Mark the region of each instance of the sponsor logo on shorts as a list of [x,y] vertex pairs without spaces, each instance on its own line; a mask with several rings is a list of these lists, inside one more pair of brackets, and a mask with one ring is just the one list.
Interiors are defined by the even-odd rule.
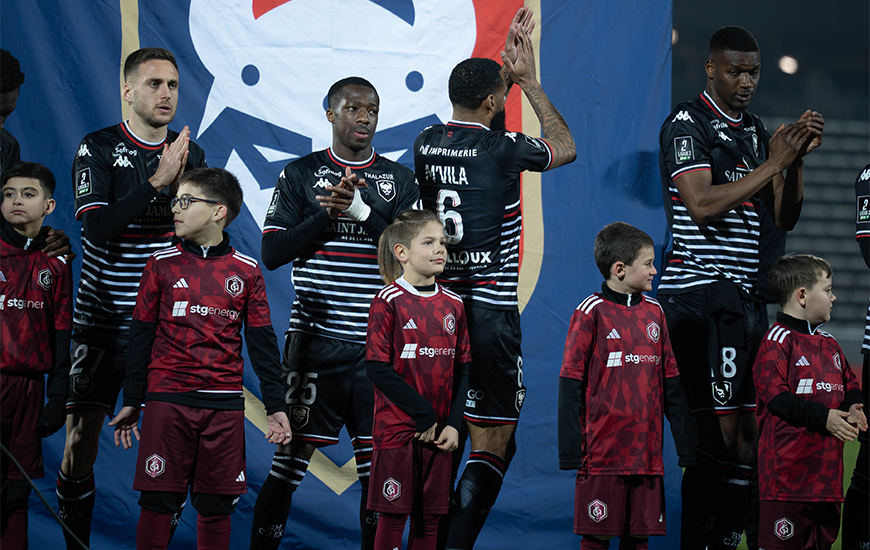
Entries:
[[814,379],[800,379],[797,388],[795,392],[797,395],[806,394],[813,394],[813,385]]
[[794,533],[794,525],[791,521],[786,518],[781,518],[775,522],[774,527],[774,532],[777,537],[782,540],[786,540],[792,537]]
[[443,328],[448,334],[453,335],[455,331],[456,327],[456,319],[452,313],[449,313],[443,317]]
[[75,393],[80,396],[85,396],[91,392],[93,384],[93,379],[92,375],[86,374],[81,374],[77,375],[73,375],[73,379],[72,388]]
[[646,333],[649,339],[650,340],[655,343],[659,343],[660,335],[661,330],[659,325],[655,322],[651,322],[646,328]]
[[837,353],[833,356],[832,360],[835,367],[838,371],[842,371],[841,358],[839,353]]
[[384,483],[383,488],[383,495],[387,500],[392,502],[401,496],[401,483],[392,478],[388,478]]
[[290,408],[290,420],[293,427],[299,429],[303,427],[308,423],[310,416],[309,407],[303,406],[294,406]]
[[723,545],[735,548],[739,546],[742,539],[742,533],[732,532],[728,538],[723,538]]
[[240,277],[236,275],[232,275],[225,280],[225,289],[228,294],[234,297],[240,296],[244,290],[244,282]]
[[39,272],[37,276],[37,280],[40,286],[46,291],[50,290],[52,283],[52,275],[50,269],[44,269]]
[[588,504],[587,508],[589,517],[595,522],[598,523],[607,518],[608,516],[608,509],[607,505],[603,502],[597,499],[596,499]]
[[526,392],[525,388],[521,390],[517,391],[515,401],[515,407],[518,413],[521,411],[524,401]]
[[732,397],[732,386],[730,381],[723,381],[721,382],[714,382],[711,384],[713,397],[715,401],[721,405],[725,405]]
[[147,458],[145,462],[145,469],[147,474],[153,478],[157,477],[165,472],[165,459],[157,454],[153,454]]
[[485,393],[481,390],[469,389],[467,393],[466,406],[468,408],[476,408],[476,401],[483,400]]

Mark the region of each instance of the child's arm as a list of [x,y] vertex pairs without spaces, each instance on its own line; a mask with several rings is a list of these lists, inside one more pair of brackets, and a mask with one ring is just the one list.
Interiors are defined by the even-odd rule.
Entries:
[[862,431],[867,431],[868,425],[863,409],[864,403],[862,392],[852,369],[845,359],[845,355],[840,348],[840,357],[843,358],[842,373],[845,392],[844,400],[840,407],[840,411],[848,411],[849,414],[845,421],[852,426]]
[[423,442],[428,442],[434,440],[434,431],[437,424],[437,415],[431,404],[397,373],[391,364],[379,361],[366,360],[366,364],[368,376],[381,392],[396,406],[414,420],[416,427],[416,437]]
[[53,288],[54,315],[53,324],[54,331],[53,370],[49,373],[46,394],[48,401],[43,410],[37,424],[37,429],[41,437],[48,437],[64,426],[66,419],[66,405],[69,389],[69,375],[71,367],[70,351],[72,320],[72,279],[71,266],[68,260],[60,258],[53,262],[58,262],[57,279]]
[[664,412],[669,421],[679,459],[677,464],[681,467],[697,465],[694,434],[697,432],[694,419],[689,413],[689,407],[686,393],[682,385],[675,357],[671,345],[666,320],[663,314],[661,319],[662,331],[662,358],[665,394],[664,405]]
[[558,435],[559,467],[564,470],[579,469],[582,465],[583,458],[582,445],[582,433],[584,420],[585,390],[587,379],[587,367],[591,358],[595,332],[595,324],[592,316],[577,308],[572,316],[564,351],[559,383],[558,408]]
[[436,446],[443,451],[451,452],[458,448],[459,442],[459,430],[465,409],[465,401],[469,385],[469,373],[468,375],[469,363],[454,363],[454,401],[451,407],[450,412],[441,433],[435,441]]
[[245,326],[245,339],[252,366],[260,381],[260,386],[264,405],[266,409],[269,431],[266,436],[270,443],[285,445],[290,443],[292,436],[291,428],[285,410],[285,385],[281,375],[280,351],[277,344],[277,340],[273,327],[269,325],[264,327],[257,327]]

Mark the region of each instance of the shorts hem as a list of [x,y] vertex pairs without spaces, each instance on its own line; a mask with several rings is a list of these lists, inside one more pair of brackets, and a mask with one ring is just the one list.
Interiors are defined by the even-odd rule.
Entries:
[[601,535],[618,537],[625,536],[645,537],[648,536],[661,536],[666,535],[666,531],[665,527],[660,529],[644,530],[625,532],[618,529],[603,529],[599,530],[595,529],[591,530],[586,530],[586,532],[578,532],[575,528],[574,534],[582,536],[583,535]]
[[490,426],[509,425],[517,425],[519,418],[514,419],[498,418],[500,419],[482,418],[477,418],[464,414],[463,417],[467,422],[470,422],[476,425],[486,425]]

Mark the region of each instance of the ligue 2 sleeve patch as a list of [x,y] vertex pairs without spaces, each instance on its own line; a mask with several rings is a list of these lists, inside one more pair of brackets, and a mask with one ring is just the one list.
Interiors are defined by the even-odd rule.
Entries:
[[88,195],[92,192],[92,185],[91,180],[90,167],[87,167],[80,170],[76,173],[76,197],[80,197]]
[[693,138],[690,136],[682,136],[674,139],[675,158],[676,164],[681,164],[695,160],[694,159]]
[[276,188],[273,193],[272,199],[269,207],[266,214],[267,216],[271,216],[275,214],[280,193],[279,189]]
[[870,194],[865,196],[857,196],[857,223],[866,223],[870,222]]

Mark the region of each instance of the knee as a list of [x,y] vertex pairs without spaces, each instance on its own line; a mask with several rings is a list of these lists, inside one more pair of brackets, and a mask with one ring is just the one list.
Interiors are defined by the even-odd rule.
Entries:
[[27,510],[29,498],[31,492],[31,488],[30,484],[23,480],[12,480],[8,479],[3,481],[2,486],[2,509],[5,515],[22,509]]
[[204,517],[220,516],[231,515],[234,511],[237,503],[240,497],[237,495],[221,495],[197,493],[192,495],[192,504],[199,514]]
[[148,491],[142,491],[138,504],[143,509],[158,513],[172,515],[178,513],[182,508],[187,495],[183,493]]

